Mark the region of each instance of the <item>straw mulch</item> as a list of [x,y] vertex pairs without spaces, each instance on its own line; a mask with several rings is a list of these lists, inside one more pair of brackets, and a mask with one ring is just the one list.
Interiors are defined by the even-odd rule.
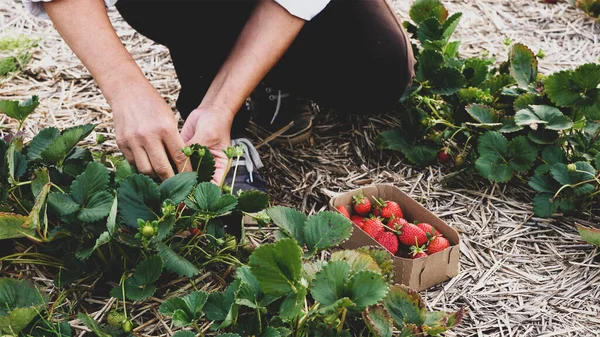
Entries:
[[[373,144],[378,131],[399,125],[393,115],[339,118],[333,113],[319,113],[311,146],[293,148],[264,146],[260,150],[267,168],[263,171],[271,186],[270,194],[277,203],[298,207],[307,212],[325,209],[328,197],[338,192],[375,183],[394,183],[445,219],[461,233],[461,273],[451,281],[423,292],[430,309],[452,310],[465,305],[469,311],[464,322],[447,336],[600,336],[600,266],[597,249],[583,243],[574,229],[575,222],[591,225],[598,223],[598,219],[590,214],[579,220],[569,218],[539,219],[534,217],[530,206],[531,192],[522,187],[512,186],[505,187],[479,182],[452,181],[450,185],[440,184],[449,171],[439,167],[421,169],[408,166],[397,155],[377,150]],[[503,61],[509,48],[503,44],[506,38],[529,45],[533,50],[543,49],[547,57],[540,62],[541,72],[546,73],[598,60],[600,56],[599,25],[563,0],[556,5],[547,5],[535,0],[455,0],[445,2],[451,12],[461,11],[464,15],[456,37],[462,40],[462,51],[465,56],[481,55],[483,51]],[[10,0],[0,2],[0,26],[3,33],[39,36],[42,40],[25,72],[0,81],[0,96],[21,99],[33,94],[41,96],[42,105],[27,125],[28,137],[47,125],[65,127],[75,124],[98,123],[97,131],[111,139],[101,147],[116,152],[110,110],[92,79],[47,22],[37,22],[26,14],[20,3]],[[124,42],[148,77],[172,105],[179,91],[176,77],[166,50],[135,33],[111,10],[114,25]],[[168,322],[156,320],[137,330],[144,335],[169,334]],[[411,1],[394,1],[401,18],[406,19]],[[15,126],[15,122],[0,116],[0,135]]]

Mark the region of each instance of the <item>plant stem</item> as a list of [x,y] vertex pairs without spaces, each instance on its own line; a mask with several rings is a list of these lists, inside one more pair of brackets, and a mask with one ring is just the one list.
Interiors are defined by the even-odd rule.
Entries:
[[231,167],[232,162],[232,158],[228,158],[228,161],[223,174],[221,182],[219,186],[220,189],[222,190],[225,183],[226,178],[229,171]]
[[563,190],[568,187],[572,187],[572,188],[588,183],[593,182],[598,180],[596,178],[588,180],[580,182],[575,184],[567,184],[562,186],[555,194],[552,198],[551,200],[554,201],[562,191]]
[[341,321],[337,329],[338,332],[341,332],[343,328],[344,323],[346,318],[347,310],[347,308],[343,308],[342,313]]

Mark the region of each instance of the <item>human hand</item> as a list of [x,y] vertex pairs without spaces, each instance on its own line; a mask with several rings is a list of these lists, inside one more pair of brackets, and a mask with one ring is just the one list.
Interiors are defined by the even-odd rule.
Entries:
[[177,121],[171,109],[154,88],[142,89],[134,88],[128,92],[126,97],[114,100],[111,105],[114,115],[115,129],[117,144],[129,162],[136,167],[138,172],[165,180],[175,174],[171,165],[169,158],[173,161],[179,171],[183,171],[187,158],[181,151],[185,144],[178,131]]
[[231,145],[230,131],[233,121],[233,114],[227,111],[200,107],[191,112],[191,113],[185,122],[181,132],[181,137],[187,145],[198,144],[208,147],[215,159],[215,173],[213,177],[213,182],[220,184],[227,169],[228,159],[223,151]]

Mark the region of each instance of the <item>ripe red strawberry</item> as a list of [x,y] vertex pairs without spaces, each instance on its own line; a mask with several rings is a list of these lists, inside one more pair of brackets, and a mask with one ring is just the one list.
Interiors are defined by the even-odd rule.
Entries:
[[442,251],[450,246],[449,242],[446,238],[442,237],[434,237],[436,238],[432,239],[427,248],[427,253],[430,255],[434,254],[438,252]]
[[398,237],[401,243],[407,246],[415,245],[415,242],[419,246],[424,245],[428,240],[426,233],[421,229],[415,225],[410,223],[407,223],[402,227],[401,232]]
[[369,214],[371,210],[371,203],[369,199],[365,197],[363,193],[361,191],[360,194],[356,196],[353,197],[354,201],[353,206],[354,204],[354,211],[358,214],[364,216],[365,216]]
[[420,223],[416,225],[416,226],[420,228],[427,234],[428,238],[432,238],[436,236],[441,236],[441,234],[431,225],[427,223]]
[[450,156],[446,151],[447,151],[446,149],[442,149],[438,154],[438,161],[443,164],[444,164],[450,161],[451,157]]
[[363,228],[365,223],[368,219],[366,219],[363,217],[358,215],[354,215],[350,217],[351,221],[355,224],[360,228],[362,229]]
[[392,217],[400,218],[404,217],[403,213],[400,207],[396,202],[392,201],[385,201],[381,199],[374,198],[376,203],[372,213],[376,216],[380,216],[387,219]]
[[366,221],[362,229],[370,236],[374,238],[376,238],[380,233],[384,232],[384,228],[382,223],[380,219],[376,218],[374,218]]
[[379,234],[376,238],[377,242],[379,243],[391,253],[394,255],[396,255],[399,246],[397,236],[393,233],[384,231]]
[[544,3],[556,4],[558,0],[543,0]]
[[198,236],[202,234],[202,231],[200,229],[196,228],[190,228],[190,230],[189,230],[193,237],[194,236]]
[[427,256],[429,255],[425,252],[424,245],[423,247],[417,246],[411,246],[410,249],[409,257],[412,259],[416,259]]
[[341,214],[348,218],[350,218],[350,215],[348,211],[345,206],[340,205],[335,208],[341,213]]
[[392,217],[387,224],[387,227],[395,231],[400,231],[402,227],[403,226],[409,222],[406,219],[402,218],[400,218]]

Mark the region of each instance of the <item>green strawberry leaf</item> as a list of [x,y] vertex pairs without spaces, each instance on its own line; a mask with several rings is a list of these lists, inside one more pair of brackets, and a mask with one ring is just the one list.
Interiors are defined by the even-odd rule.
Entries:
[[222,195],[221,191],[217,185],[209,182],[202,182],[204,183],[199,183],[194,191],[194,196],[197,208],[200,212],[211,215],[222,215],[234,209],[237,204],[237,199],[233,196],[229,194]]
[[449,14],[447,10],[444,6],[440,0],[418,0],[413,3],[410,9],[409,14],[414,23],[418,25],[425,20],[429,18],[436,18],[440,22],[444,22],[447,18]]
[[596,177],[597,173],[593,166],[586,162],[578,162],[574,163],[576,167],[576,172],[569,171],[566,164],[561,163],[553,164],[551,171],[552,177],[558,182],[563,185],[569,185],[571,190],[577,195],[585,195],[590,193],[596,188],[588,182],[595,182],[594,178]]
[[73,148],[93,131],[96,126],[92,124],[85,124],[87,125],[78,126],[70,128],[62,132],[60,136],[52,141],[40,154],[40,156],[45,163],[51,165],[56,165],[61,166],[64,160],[68,154]]
[[0,333],[8,335],[18,334],[22,330],[34,319],[46,304],[46,300],[38,290],[24,281],[4,277],[6,278],[0,278]]
[[10,117],[16,119],[22,123],[40,104],[38,96],[33,96],[30,98],[23,102],[7,100],[0,100],[0,111]]
[[542,151],[542,158],[546,164],[550,164],[550,165],[558,163],[562,163],[566,161],[566,156],[564,151],[560,147],[554,146],[547,146],[549,147],[545,147]]
[[368,328],[375,336],[382,337],[393,337],[393,320],[390,314],[383,305],[379,304],[368,308],[363,312],[363,319],[365,323]]
[[85,249],[79,251],[75,254],[77,258],[81,260],[85,260],[89,258],[93,252],[103,245],[108,244],[111,240],[111,236],[109,232],[104,232],[96,239],[95,243],[92,247]]
[[[384,276],[387,280],[391,282],[394,278],[394,274],[395,272],[393,256],[386,250],[378,247],[372,247],[364,246],[357,249],[356,251],[360,253],[365,253],[372,257],[379,267],[381,271],[380,270],[380,274]],[[378,271],[368,268],[368,269],[376,272]],[[354,271],[358,269],[353,266]],[[352,266],[355,263],[350,262]],[[333,253],[332,256],[333,259]]]
[[175,225],[176,220],[174,215],[171,215],[166,217],[161,221],[159,222],[158,226],[158,230],[156,234],[152,239],[152,242],[157,243],[162,241],[166,239],[172,232]]
[[550,106],[540,105],[531,105],[529,108],[518,111],[515,116],[515,123],[520,126],[528,126],[535,130],[539,127],[544,127],[545,129],[558,131],[568,129],[573,126],[573,122],[558,109]]
[[119,211],[123,223],[132,228],[138,228],[138,218],[146,221],[155,219],[161,205],[160,194],[157,184],[152,179],[147,176],[138,174],[134,174],[121,182],[118,189]]
[[306,256],[310,256],[316,254],[318,251],[336,246],[349,238],[352,233],[352,222],[342,215],[336,212],[323,211],[310,216],[307,220],[304,226],[304,242],[307,248]]
[[418,144],[414,145],[408,144],[403,149],[402,147],[402,152],[409,161],[413,164],[420,166],[425,166],[434,163],[437,157],[438,152],[438,148],[433,145],[427,144]]
[[267,213],[273,222],[285,236],[295,239],[302,247],[305,243],[304,238],[304,225],[307,220],[307,218],[305,214],[295,209],[281,206],[275,206],[267,209]]
[[530,105],[539,105],[541,100],[540,100],[538,95],[531,93],[525,93],[521,95],[514,101],[513,106],[514,110],[517,111],[525,109],[528,109]]
[[483,91],[489,90],[490,94],[494,96],[498,94],[506,87],[515,84],[515,79],[511,76],[507,74],[499,74],[487,80],[481,84],[480,89],[485,90]]
[[119,184],[123,181],[124,181],[135,173],[133,168],[129,163],[127,160],[120,160],[115,166],[115,183]]
[[472,104],[465,107],[466,110],[473,119],[479,123],[489,124],[492,123],[498,123],[499,117],[498,113],[492,108],[484,105],[476,104]]
[[533,204],[534,214],[539,217],[550,217],[556,212],[557,206],[552,200],[554,194],[548,193],[541,193],[536,195],[533,200]]
[[538,192],[545,193],[549,193],[554,194],[560,187],[560,185],[557,186],[556,182],[550,177],[546,175],[538,175],[536,174],[530,178],[528,185],[533,189]]
[[[187,326],[198,320],[204,316],[203,308],[208,299],[208,294],[202,291],[195,291],[182,298],[171,298],[162,303],[159,309],[159,313],[173,318],[173,322],[175,326]],[[179,311],[179,315],[174,315]]]
[[37,198],[45,186],[49,184],[50,182],[50,176],[47,168],[43,167],[42,168],[36,169],[34,172],[34,178],[32,179],[31,186],[33,196]]
[[77,318],[88,328],[98,337],[112,337],[112,335],[103,331],[98,323],[92,318],[86,314],[82,313],[78,313]]
[[[190,331],[185,331],[181,330],[173,334],[172,337],[195,337],[196,335],[196,334]],[[232,336],[237,336],[239,337],[239,335],[234,335]],[[222,336],[224,335],[219,335]]]
[[585,64],[573,71],[563,71],[555,73],[547,77],[544,82],[544,89],[551,101],[560,107],[573,107],[582,112],[591,119],[600,119],[600,88],[597,87],[600,85],[600,65],[591,63]]
[[468,81],[467,85],[471,87],[478,87],[486,80],[489,73],[489,66],[493,63],[491,60],[474,58],[470,58],[466,60],[464,65],[463,74]]
[[372,271],[376,273],[382,274],[382,269],[371,255],[367,252],[362,252],[355,250],[340,250],[332,253],[330,260],[330,262],[340,261],[344,261],[350,265],[352,273],[355,273],[359,271],[368,270]]
[[193,152],[190,158],[190,164],[193,171],[197,172],[198,176],[198,183],[206,182],[210,182],[213,178],[215,171],[215,163],[214,156],[206,146],[202,146],[198,144],[193,144],[195,145],[191,145]]
[[435,76],[429,81],[431,86],[430,91],[434,94],[447,95],[451,95],[457,92],[467,84],[467,82],[464,76],[458,69],[449,67],[443,67],[437,71]]
[[67,215],[72,214],[79,210],[80,206],[70,195],[58,192],[54,192],[49,194],[48,199],[48,203],[56,209],[59,214],[64,216]]
[[300,246],[292,239],[284,239],[272,244],[266,244],[256,249],[249,258],[249,265],[253,274],[259,282],[261,291],[267,294],[278,296],[296,291],[301,276],[302,264],[301,256],[302,252]]
[[529,171],[534,164],[537,158],[537,150],[534,146],[529,143],[525,137],[519,136],[510,141],[508,145],[508,155],[510,159],[509,163],[512,169],[518,172],[525,172]]
[[[156,288],[154,285],[144,285],[136,283],[134,279],[128,277],[125,281],[124,285],[126,297],[131,300],[136,301],[142,301],[147,299],[154,295]],[[122,299],[123,298],[115,297],[118,299]]]
[[108,187],[109,181],[110,179],[108,171],[104,165],[96,162],[91,162],[86,168],[85,172],[78,176],[71,185],[70,189],[70,193],[73,198],[79,205],[83,205],[89,201],[91,197],[100,192],[104,192]]
[[417,64],[416,77],[416,81],[423,82],[434,77],[437,71],[437,70],[441,68],[444,62],[444,57],[440,52],[433,50],[423,50],[419,56],[419,60]]
[[345,281],[349,278],[351,271],[350,265],[344,261],[331,261],[324,265],[321,271],[316,274],[316,277],[312,283],[310,290],[311,292],[311,296],[318,302],[325,306],[331,305],[340,299],[346,297],[344,292],[345,288]]
[[113,202],[114,198],[109,192],[105,191],[101,191],[101,192],[94,194],[90,199],[81,209],[77,216],[78,219],[84,223],[89,223],[97,221],[102,219],[108,216],[110,212]]
[[237,207],[240,211],[248,213],[256,213],[268,208],[269,198],[267,194],[257,190],[248,190],[240,193],[238,197],[238,202]]
[[175,204],[178,204],[187,198],[187,197],[192,191],[196,183],[197,179],[197,172],[184,172],[176,175],[166,180],[160,184],[158,188],[161,195],[161,198],[163,201],[169,199]]
[[348,297],[356,304],[351,309],[358,311],[362,311],[367,307],[378,303],[385,297],[388,292],[389,288],[387,284],[383,279],[381,275],[368,270],[364,270],[356,273],[347,281],[346,287],[346,291],[349,295]]
[[448,330],[457,326],[461,322],[465,312],[464,308],[462,308],[455,312],[450,313],[444,312],[427,312],[425,321],[423,324],[423,331],[429,335],[436,336]]
[[576,224],[577,229],[579,233],[583,240],[593,245],[600,247],[600,231],[599,229],[586,227],[579,224]]
[[404,285],[397,285],[392,286],[383,302],[384,306],[390,314],[396,327],[400,329],[407,324],[413,324],[417,326],[422,326],[426,319],[426,310],[425,305],[420,295],[415,290],[411,289]]
[[22,227],[27,220],[26,216],[9,213],[0,212],[0,240],[9,239],[14,239],[28,237],[32,237],[36,236],[36,228],[24,228]]
[[509,116],[511,117],[505,117],[501,119],[502,125],[501,129],[496,130],[500,133],[511,133],[519,131],[523,129],[523,127],[516,125],[514,118],[514,116]]
[[56,139],[60,136],[60,131],[56,128],[52,127],[48,127],[43,129],[32,139],[27,148],[27,159],[31,161],[37,160],[41,160],[41,153]]
[[295,292],[292,292],[287,295],[282,302],[280,307],[279,314],[283,319],[293,319],[298,317],[302,311],[304,307],[306,301],[307,289],[302,285],[298,285]]
[[541,130],[536,131],[532,130],[528,132],[527,137],[529,140],[536,144],[545,145],[551,145],[556,143],[559,138],[559,132],[551,130],[547,130],[540,126]]
[[158,254],[162,259],[164,267],[167,271],[175,273],[182,277],[184,276],[188,277],[192,277],[200,273],[197,267],[188,260],[174,252],[171,248],[163,243],[157,243],[156,247]]
[[137,284],[144,285],[148,285],[153,283],[157,281],[160,276],[162,272],[163,266],[163,262],[161,258],[157,255],[152,255],[139,263],[136,268],[132,277]]
[[231,325],[237,317],[238,307],[235,303],[235,297],[240,285],[240,280],[236,280],[230,283],[224,292],[214,292],[210,293],[204,307],[204,312],[208,320],[215,321],[211,329],[215,330],[225,328]]
[[519,86],[526,89],[531,83],[536,82],[538,70],[538,62],[536,56],[529,48],[522,44],[517,43],[512,47],[509,55],[510,63],[510,73],[514,78]]

